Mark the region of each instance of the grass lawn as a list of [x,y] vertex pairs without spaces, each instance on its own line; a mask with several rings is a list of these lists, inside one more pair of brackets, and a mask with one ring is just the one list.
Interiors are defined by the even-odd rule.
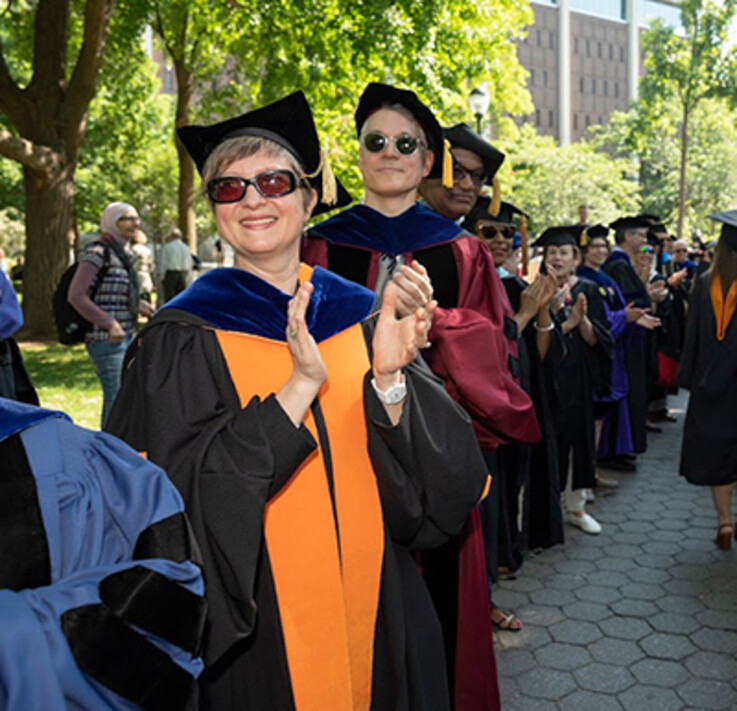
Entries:
[[45,343],[21,343],[19,345],[32,381],[38,393],[41,405],[46,408],[60,410],[70,415],[76,424],[91,429],[99,429],[102,400],[102,392],[92,364],[83,345],[65,346],[55,342]]

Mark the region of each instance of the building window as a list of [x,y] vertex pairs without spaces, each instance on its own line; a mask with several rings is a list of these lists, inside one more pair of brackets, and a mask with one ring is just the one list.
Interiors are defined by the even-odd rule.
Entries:
[[543,87],[547,87],[548,85],[548,73],[545,69],[543,72]]
[[549,127],[553,127],[554,125],[554,114],[553,110],[549,110],[548,121],[549,119]]
[[608,49],[608,56],[609,60],[613,60],[613,45],[611,44],[609,44]]
[[573,48],[574,54],[577,54],[578,52],[578,38],[576,37],[574,37],[574,41]]
[[590,42],[587,38],[586,43],[586,56],[590,56]]
[[541,33],[539,29],[537,30],[536,31],[536,46],[541,46]]
[[555,45],[555,41],[554,34],[551,30],[551,32],[549,32],[549,47],[554,50]]
[[535,114],[535,124],[536,126],[540,126],[540,110],[538,109],[536,109]]
[[620,46],[620,57],[619,61],[622,62],[624,62],[624,47],[622,46]]
[[582,95],[584,92],[584,85],[585,81],[583,76],[582,75],[579,79],[579,91]]
[[602,58],[602,46],[601,42],[598,42],[597,45],[597,56],[598,58]]
[[592,94],[596,94],[596,80],[597,79],[593,78],[591,80],[591,92]]
[[590,119],[589,115],[586,115],[585,120],[585,126],[588,127],[590,126]]
[[603,92],[604,96],[608,96],[608,82],[609,81],[605,80],[603,82]]
[[574,130],[578,130],[578,114],[576,113],[574,113],[573,118],[573,126]]
[[536,70],[532,69],[530,71],[530,86],[534,86],[535,84],[535,71]]
[[614,94],[615,98],[619,98],[619,86],[618,82],[615,82],[614,87]]

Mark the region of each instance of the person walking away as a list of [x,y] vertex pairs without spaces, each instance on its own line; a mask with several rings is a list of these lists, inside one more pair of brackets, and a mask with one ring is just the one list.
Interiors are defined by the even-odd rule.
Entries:
[[737,478],[737,369],[737,320],[734,316],[737,303],[737,209],[710,215],[712,219],[722,223],[721,235],[717,244],[713,263],[709,270],[697,278],[691,296],[683,351],[676,377],[677,384],[689,390],[690,396],[684,427],[679,471],[691,484],[710,487],[717,518],[716,545],[723,550],[729,550],[735,529],[731,516],[731,500]]
[[185,289],[192,281],[193,258],[188,246],[183,243],[181,230],[174,228],[166,238],[166,242],[162,248],[159,259],[159,271],[161,275],[163,290],[163,299],[162,304],[168,302]]

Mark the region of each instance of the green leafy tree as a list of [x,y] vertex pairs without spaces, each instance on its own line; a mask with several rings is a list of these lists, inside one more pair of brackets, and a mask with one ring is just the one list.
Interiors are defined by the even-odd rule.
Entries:
[[538,234],[550,226],[578,222],[577,207],[582,204],[588,205],[591,223],[607,223],[621,214],[636,211],[639,205],[639,192],[637,184],[633,179],[631,162],[624,159],[613,159],[607,154],[597,150],[589,143],[584,141],[560,147],[553,137],[537,135],[533,126],[526,123],[515,136],[503,140],[501,144],[507,154],[507,159],[500,172],[504,199],[508,199],[530,215],[529,225],[531,234]]
[[75,174],[91,102],[98,77],[114,0],[88,0],[83,3],[70,0],[19,0],[5,3],[0,40],[0,112],[4,117],[6,127],[0,127],[0,155],[22,165],[25,204],[27,250],[23,303],[27,332],[45,337],[53,332],[50,299],[55,283],[65,264],[71,225]]
[[679,149],[677,235],[681,237],[687,206],[687,170],[689,154],[690,124],[695,111],[705,99],[732,94],[735,84],[735,74],[737,70],[737,53],[728,42],[728,29],[737,5],[735,0],[680,0],[683,35],[678,34],[661,22],[655,22],[643,41],[646,48],[644,65],[646,73],[640,83],[640,99],[638,104],[644,120],[659,120],[660,115],[668,112],[669,105],[675,104],[679,112]]

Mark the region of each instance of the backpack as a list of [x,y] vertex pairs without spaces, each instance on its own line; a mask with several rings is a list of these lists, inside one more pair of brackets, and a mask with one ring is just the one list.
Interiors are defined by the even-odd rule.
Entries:
[[[58,341],[64,345],[73,345],[83,342],[92,325],[89,321],[79,314],[67,300],[70,285],[80,263],[76,262],[64,271],[56,287],[52,297],[53,314],[57,330]],[[101,244],[104,249],[104,265],[98,272],[97,276],[88,293],[89,297],[93,299],[101,282],[104,278],[110,257],[108,245],[98,241],[91,244]]]

